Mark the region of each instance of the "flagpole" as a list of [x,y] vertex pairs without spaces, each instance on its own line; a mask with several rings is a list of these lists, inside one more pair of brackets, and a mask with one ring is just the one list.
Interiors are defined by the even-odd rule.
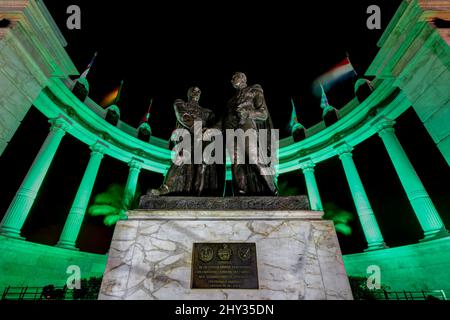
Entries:
[[153,98],[151,98],[149,106],[146,114],[144,119],[147,124],[150,118],[150,114],[152,107],[153,102]]
[[146,116],[145,114],[145,118],[146,122],[148,122],[150,118],[150,115],[153,103],[153,96],[150,101],[149,107]]
[[149,104],[148,112],[146,113],[150,114],[151,112],[152,107],[153,103],[153,96],[150,101],[150,106]]
[[349,53],[347,52],[346,51],[346,56],[349,62],[352,67],[354,73],[357,79],[358,76],[358,73],[357,73],[355,68],[350,59]]
[[122,89],[124,84],[124,80],[122,80],[120,85],[118,93],[115,99],[113,104],[117,105],[121,97]]
[[98,52],[95,52],[95,53],[89,64],[86,69],[82,74],[80,77],[81,78],[87,78],[88,74],[89,74],[90,70],[92,67],[98,54]]

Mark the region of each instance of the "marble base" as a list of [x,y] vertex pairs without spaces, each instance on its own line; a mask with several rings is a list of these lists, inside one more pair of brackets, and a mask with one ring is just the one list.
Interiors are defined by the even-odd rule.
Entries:
[[[149,211],[141,210],[129,212],[129,220],[119,222],[116,227],[102,284],[99,299],[104,300],[291,300],[353,299],[342,258],[333,222],[321,220],[323,212],[301,211],[203,211],[199,210],[161,211]],[[191,289],[191,269],[193,244],[204,242],[241,242],[256,243],[259,286],[258,290],[206,289]]]

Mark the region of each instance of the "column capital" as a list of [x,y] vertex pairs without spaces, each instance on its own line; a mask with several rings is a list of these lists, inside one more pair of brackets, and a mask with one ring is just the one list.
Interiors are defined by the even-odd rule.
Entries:
[[59,116],[59,117],[48,120],[51,125],[50,131],[57,131],[65,133],[71,126],[72,125],[70,121],[65,118],[61,116]]
[[337,155],[342,159],[342,157],[348,156],[352,157],[352,153],[354,149],[353,147],[346,143],[342,143],[334,147],[334,149]]
[[92,155],[97,154],[101,155],[103,156],[108,147],[104,144],[100,142],[96,142],[96,143],[91,146],[90,145],[91,153]]
[[300,162],[300,169],[304,171],[313,170],[313,172],[316,165],[311,159],[308,159],[305,161]]
[[141,170],[143,165],[143,162],[140,160],[133,158],[128,164],[128,166],[131,168],[129,169]]
[[389,119],[385,117],[381,117],[373,122],[371,125],[376,132],[380,135],[385,132],[394,132],[394,125],[397,123],[393,120]]

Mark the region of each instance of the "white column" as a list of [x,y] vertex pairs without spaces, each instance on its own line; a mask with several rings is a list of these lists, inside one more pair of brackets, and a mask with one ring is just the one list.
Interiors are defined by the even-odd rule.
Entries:
[[420,179],[410,161],[395,133],[394,127],[395,121],[384,118],[375,123],[374,127],[381,138],[384,144],[411,205],[424,232],[425,240],[433,239],[437,237],[447,236],[448,232],[445,227],[433,203]]
[[67,249],[76,249],[76,243],[84,218],[98,172],[106,148],[102,143],[97,143],[91,147],[91,156],[87,167],[69,214],[59,241],[57,246]]
[[311,209],[315,211],[323,211],[323,207],[315,175],[315,165],[311,160],[304,162],[300,165],[303,172],[305,179]]
[[343,144],[336,148],[336,152],[342,162],[347,179],[362,228],[368,243],[368,250],[374,250],[386,248],[383,237],[365,190],[354,162],[352,152],[353,148],[347,144]]
[[140,172],[142,167],[142,162],[137,160],[132,160],[129,164],[129,173],[122,200],[122,207],[120,215],[122,219],[127,219],[126,212],[131,206],[134,200],[136,193],[137,185],[139,177]]
[[51,126],[50,132],[48,135],[35,159],[22,183],[4,217],[1,224],[0,230],[0,234],[9,237],[23,239],[20,235],[23,226],[27,218],[51,164],[58,149],[61,141],[70,125],[65,119],[61,118],[50,120]]

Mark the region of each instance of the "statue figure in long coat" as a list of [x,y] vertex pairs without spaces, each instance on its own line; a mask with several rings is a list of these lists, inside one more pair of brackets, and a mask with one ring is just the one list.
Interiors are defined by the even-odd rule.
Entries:
[[[205,130],[214,124],[214,114],[210,109],[202,108],[199,104],[201,90],[197,87],[193,87],[188,90],[188,101],[184,101],[180,99],[175,100],[174,106],[177,122],[175,133],[180,132],[188,132],[191,142],[191,146],[190,150],[185,150],[190,158],[189,164],[185,160],[186,155],[176,154],[174,161],[167,173],[163,185],[158,189],[151,192],[153,195],[176,196],[215,196],[222,195],[223,190],[220,190],[217,168],[215,164],[195,163],[194,154],[195,144],[200,145],[200,151],[203,152],[204,143],[202,137]],[[174,140],[179,141],[179,137],[172,137]],[[194,130],[202,130],[197,132]]]
[[[225,132],[228,129],[236,130],[241,129],[246,132],[258,142],[253,144],[248,141],[240,145],[237,141],[232,142],[228,134],[226,143],[228,152],[232,161],[232,174],[233,194],[236,196],[272,196],[278,194],[276,179],[275,169],[269,165],[274,154],[278,150],[272,150],[272,139],[278,138],[278,134],[274,136],[272,121],[266,103],[263,91],[260,85],[247,86],[247,78],[245,74],[238,72],[233,77],[231,82],[236,91],[235,95],[228,101],[226,113],[223,122],[223,128]],[[265,143],[261,140],[261,134],[268,134]],[[258,161],[250,161],[252,159]]]

